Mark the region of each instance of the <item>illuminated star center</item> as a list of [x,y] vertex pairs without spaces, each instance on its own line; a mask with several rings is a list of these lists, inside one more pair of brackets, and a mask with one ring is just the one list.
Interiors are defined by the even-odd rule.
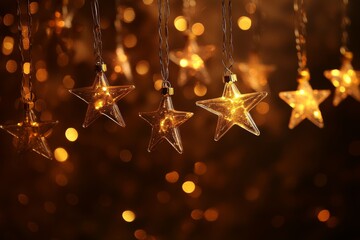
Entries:
[[96,110],[100,110],[105,107],[105,106],[114,104],[114,102],[113,98],[108,90],[109,89],[105,86],[101,87],[98,87],[94,95],[94,105]]

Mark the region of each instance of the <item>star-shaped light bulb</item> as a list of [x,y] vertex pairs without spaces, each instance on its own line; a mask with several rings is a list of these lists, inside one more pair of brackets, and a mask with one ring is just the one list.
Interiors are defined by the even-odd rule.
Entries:
[[340,69],[328,70],[324,72],[325,77],[329,79],[332,83],[336,89],[335,94],[333,101],[333,106],[337,106],[349,95],[358,101],[360,101],[360,71],[354,71],[353,67],[351,63],[353,56],[352,52],[345,52],[343,55],[342,65]]
[[14,124],[0,125],[0,128],[6,131],[10,134],[15,137],[15,141],[16,147],[19,153],[23,153],[31,150],[51,160],[53,156],[45,138],[56,124],[59,122],[55,121],[51,121],[41,122],[37,121],[36,116],[32,109],[34,105],[33,101],[25,104],[26,108],[25,111],[25,119],[21,122]]
[[256,53],[252,53],[249,55],[249,59],[247,63],[245,62],[241,62],[238,64],[238,68],[240,71],[241,76],[245,83],[254,90],[257,91],[267,91],[269,90],[268,83],[268,75],[275,70],[275,66],[273,65],[266,65],[262,63],[258,54]]
[[95,121],[99,116],[104,115],[106,116],[122,127],[125,127],[125,123],[116,102],[123,98],[135,88],[135,85],[114,86],[110,86],[104,72],[106,68],[104,64],[97,64],[97,72],[95,80],[91,87],[87,87],[69,90],[70,92],[84,101],[88,104],[88,106],[83,126],[85,128]]
[[301,122],[306,118],[308,119],[321,129],[324,125],[322,115],[319,109],[319,105],[330,95],[330,90],[313,90],[309,83],[310,77],[310,73],[306,70],[302,70],[298,79],[298,87],[296,91],[280,92],[279,95],[282,100],[283,100],[293,108],[292,113],[289,124],[289,128],[292,129],[294,128]]
[[205,65],[204,62],[213,55],[215,48],[213,45],[199,46],[196,40],[196,36],[191,32],[187,34],[187,41],[183,50],[179,50],[171,51],[169,55],[171,61],[180,66],[180,70],[178,80],[178,84],[181,86],[185,85],[189,80],[189,76],[193,76],[207,84],[210,82],[210,77]]
[[178,152],[181,154],[183,151],[183,147],[180,135],[179,126],[181,125],[194,115],[190,112],[178,111],[174,109],[171,97],[173,93],[173,88],[163,88],[163,96],[160,103],[159,107],[156,111],[150,112],[143,112],[139,113],[139,116],[149,123],[152,127],[152,131],[150,141],[148,147],[148,151],[151,152],[157,144],[164,140],[168,141],[171,145]]
[[214,140],[219,141],[232,126],[237,125],[252,133],[256,135],[260,135],[260,131],[258,129],[249,112],[254,107],[262,100],[267,96],[267,92],[259,92],[247,94],[241,94],[235,84],[236,78],[236,74],[232,74],[224,77],[225,85],[223,93],[221,97],[217,98],[199,101],[196,102],[196,105],[199,106],[212,113],[218,115],[218,120]]

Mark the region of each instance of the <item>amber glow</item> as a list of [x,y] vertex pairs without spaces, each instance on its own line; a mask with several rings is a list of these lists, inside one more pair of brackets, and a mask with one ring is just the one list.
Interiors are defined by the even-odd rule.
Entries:
[[9,55],[13,52],[14,44],[14,38],[10,37],[11,36],[6,36],[3,41],[2,48],[2,53],[5,55]]
[[135,17],[135,12],[133,8],[129,7],[130,8],[126,8],[123,13],[123,16],[124,22],[128,23],[132,23],[130,22],[134,21]]
[[67,151],[63,148],[56,148],[54,152],[54,156],[56,160],[60,162],[64,162],[68,159],[68,155]]
[[173,171],[171,172],[170,172],[165,175],[165,179],[170,183],[174,183],[178,181],[179,177],[179,176],[178,172],[174,171]]
[[196,186],[195,186],[194,182],[190,181],[187,181],[182,184],[182,188],[184,192],[189,194],[195,191]]
[[324,210],[319,211],[317,215],[317,217],[320,222],[324,222],[328,221],[330,217],[330,212],[326,209],[322,209]]
[[205,30],[205,28],[203,24],[201,23],[195,23],[191,28],[191,29],[194,35],[195,34],[197,36],[199,36],[203,34]]
[[183,16],[179,16],[175,18],[174,23],[175,28],[179,31],[185,31],[187,28],[187,24],[186,20]]
[[212,221],[216,221],[217,220],[219,215],[218,211],[214,208],[210,208],[208,209],[204,212],[204,216],[206,220],[212,222]]
[[130,210],[127,210],[123,211],[122,215],[123,219],[127,222],[133,222],[135,220],[136,216],[134,212]]
[[75,142],[78,138],[78,133],[76,129],[74,128],[69,128],[65,131],[65,135],[68,141],[73,142]]
[[251,26],[252,23],[250,18],[246,16],[241,16],[238,20],[238,22],[237,22],[240,29],[246,31],[244,30],[248,30],[252,27]]

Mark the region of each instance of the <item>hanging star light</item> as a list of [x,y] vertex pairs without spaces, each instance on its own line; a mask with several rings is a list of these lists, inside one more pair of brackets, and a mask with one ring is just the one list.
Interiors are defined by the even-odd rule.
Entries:
[[194,113],[188,112],[178,111],[174,110],[174,109],[171,97],[173,90],[170,88],[163,88],[163,96],[160,103],[159,107],[156,111],[150,112],[145,112],[139,113],[139,116],[149,123],[152,127],[152,131],[150,141],[148,147],[148,151],[151,152],[157,144],[164,140],[168,141],[179,153],[183,153],[183,148],[181,140],[180,133],[178,127],[192,117]]
[[280,92],[279,95],[281,99],[282,99],[293,108],[289,124],[289,128],[292,129],[296,127],[302,121],[307,118],[317,126],[321,129],[324,125],[322,115],[319,109],[319,105],[330,95],[330,90],[313,90],[309,83],[310,75],[308,71],[302,71],[298,79],[298,87],[296,91]]
[[102,115],[106,116],[122,127],[125,127],[125,123],[116,102],[123,98],[135,88],[135,85],[114,86],[110,86],[105,74],[106,68],[102,58],[102,44],[100,24],[99,5],[97,0],[93,0],[91,5],[94,24],[93,30],[94,36],[94,49],[96,56],[97,62],[95,67],[96,73],[95,81],[91,87],[87,87],[68,90],[73,94],[86,102],[88,106],[83,126],[85,128],[95,121],[98,117]]
[[148,151],[151,152],[157,144],[165,140],[170,143],[173,148],[180,154],[183,152],[183,147],[180,135],[179,126],[181,125],[194,115],[193,113],[174,110],[174,109],[171,97],[174,93],[174,91],[169,80],[169,70],[168,33],[168,18],[170,14],[169,0],[158,0],[158,12],[159,18],[158,22],[159,44],[159,53],[162,81],[162,98],[159,107],[156,111],[139,113],[139,116],[149,123],[152,127],[152,131],[150,141],[148,147]]
[[240,70],[241,78],[245,83],[246,84],[254,90],[257,91],[267,91],[269,90],[268,81],[268,75],[275,70],[275,66],[273,65],[266,65],[262,63],[257,53],[250,53],[248,62],[242,62],[238,63],[238,69]]
[[340,103],[342,101],[350,95],[351,96],[358,101],[360,101],[360,71],[354,71],[353,67],[351,63],[353,56],[352,52],[346,52],[343,57],[342,67],[339,69],[328,70],[324,72],[325,77],[329,79],[336,88],[333,103],[334,106],[338,106]]
[[317,126],[322,129],[324,125],[322,115],[319,109],[319,105],[330,95],[330,90],[313,90],[309,82],[310,80],[310,74],[307,68],[306,45],[306,27],[307,19],[304,4],[304,0],[294,0],[294,10],[296,18],[295,25],[295,31],[296,45],[298,60],[298,87],[296,91],[288,91],[279,93],[280,98],[293,108],[288,127],[291,129],[295,128],[300,122],[307,118]]
[[199,46],[196,40],[196,36],[189,31],[187,35],[187,41],[183,50],[175,50],[170,52],[170,60],[176,64],[180,66],[180,70],[178,80],[179,87],[185,85],[188,81],[190,76],[192,76],[206,84],[210,84],[210,77],[204,62],[213,55],[215,48],[213,45]]
[[211,99],[199,101],[196,102],[196,105],[201,107],[217,115],[218,115],[218,120],[214,140],[218,141],[232,126],[237,125],[254,134],[258,136],[260,133],[249,112],[254,107],[262,100],[267,96],[267,92],[259,92],[247,94],[241,94],[235,84],[236,79],[236,75],[232,73],[232,75],[224,77],[225,85],[222,97]]
[[18,152],[21,153],[31,150],[49,159],[52,159],[52,153],[48,145],[45,137],[48,136],[52,129],[59,121],[54,121],[38,122],[35,114],[32,109],[34,105],[33,101],[25,104],[25,119],[17,124],[12,124],[0,125],[0,128],[4,130],[16,138],[15,144]]
[[336,89],[333,101],[333,106],[338,106],[347,96],[351,96],[358,101],[360,101],[360,71],[354,71],[352,64],[353,55],[351,51],[348,50],[348,41],[349,35],[347,29],[351,23],[351,22],[348,16],[348,0],[342,0],[342,22],[341,26],[342,30],[342,34],[340,52],[342,56],[342,64],[340,69],[326,70],[324,73],[325,77],[329,79],[332,83]]
[[118,0],[116,1],[117,11],[116,18],[114,22],[115,29],[116,31],[116,42],[117,46],[116,49],[115,68],[115,72],[122,73],[123,73],[128,81],[132,81],[133,78],[131,68],[128,57],[125,52],[124,49],[122,42],[123,41],[122,34],[122,16],[123,12],[121,6],[121,2],[122,1]]
[[[30,4],[29,0],[22,2],[19,0],[17,1],[18,9],[18,15],[19,19],[18,23],[19,35],[19,41],[18,41],[21,57],[22,72],[21,89],[21,101],[24,105],[25,117],[21,122],[14,124],[8,124],[0,125],[0,128],[4,130],[16,138],[15,144],[19,153],[23,153],[31,150],[49,159],[52,159],[52,153],[47,143],[46,138],[50,133],[52,129],[58,122],[56,121],[50,121],[42,122],[38,121],[33,110],[35,104],[34,103],[35,95],[32,89],[32,61],[31,57],[32,51],[31,45],[32,37],[32,17],[30,11]],[[25,7],[25,14],[23,11],[23,7]]]
[[191,78],[195,78],[198,82],[201,82],[205,84],[209,84],[211,80],[209,74],[205,65],[205,61],[211,57],[215,51],[215,47],[212,45],[200,46],[198,45],[196,36],[193,30],[193,25],[192,23],[193,15],[195,15],[196,5],[196,0],[183,0],[183,18],[186,22],[184,32],[186,38],[186,42],[184,48],[182,49],[171,51],[169,55],[171,61],[172,61],[180,67],[178,79],[178,86],[184,86]]
[[95,121],[98,117],[102,115],[106,116],[122,127],[125,127],[125,123],[118,107],[117,102],[124,97],[129,93],[135,88],[133,85],[115,86],[110,86],[108,81],[104,72],[105,67],[104,64],[97,64],[97,72],[94,83],[91,87],[87,87],[69,90],[73,94],[84,101],[88,104],[88,106],[83,126],[85,128]]
[[267,96],[267,92],[259,92],[247,94],[241,94],[235,83],[237,79],[236,75],[232,73],[231,69],[234,62],[232,54],[233,54],[232,25],[232,0],[222,0],[222,8],[223,50],[223,58],[222,62],[224,66],[224,82],[225,84],[222,96],[217,98],[199,101],[195,104],[214,114],[218,115],[218,120],[214,140],[217,141],[227,133],[232,126],[237,125],[258,136],[260,133],[249,112],[254,107],[263,99]]

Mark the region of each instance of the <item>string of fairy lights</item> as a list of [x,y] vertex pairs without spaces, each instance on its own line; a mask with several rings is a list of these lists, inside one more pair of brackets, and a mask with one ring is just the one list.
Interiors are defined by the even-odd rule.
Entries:
[[[171,47],[168,42],[170,7],[169,0],[157,0],[159,20],[158,20],[160,75],[154,75],[154,88],[160,91],[162,96],[158,109],[152,112],[140,112],[139,116],[151,125],[152,131],[148,147],[149,152],[164,139],[179,153],[183,152],[179,126],[192,117],[193,113],[174,110],[172,99],[174,92],[173,83],[169,78],[169,65],[171,60],[180,67],[177,86],[184,86],[194,79],[194,92],[197,97],[206,96],[207,88],[216,79],[211,79],[206,67],[206,61],[214,55],[215,45],[198,46],[197,40],[205,31],[204,24],[194,21],[196,6],[196,0],[183,0],[183,16],[177,16],[174,21],[174,27],[186,36],[183,49],[170,51]],[[268,87],[267,76],[275,70],[275,66],[262,64],[258,48],[249,54],[249,62],[235,63],[233,53],[233,37],[232,0],[221,0],[223,40],[222,51],[223,76],[224,88],[222,96],[217,98],[197,101],[196,105],[218,116],[214,139],[218,142],[235,124],[255,135],[261,134],[249,112],[267,96]],[[105,73],[111,81],[117,78],[118,74],[123,74],[130,84],[135,79],[126,49],[134,48],[137,44],[137,35],[123,32],[123,23],[131,23],[136,17],[135,9],[128,7],[123,7],[120,0],[115,1],[116,17],[114,24],[116,35],[114,42],[116,42],[116,62],[108,64],[112,69],[108,69],[103,58],[102,45],[101,26],[98,0],[92,0],[92,5],[95,63],[95,80],[91,87],[75,88],[76,82],[70,75],[66,75],[62,81],[65,88],[88,104],[83,127],[88,127],[100,116],[105,116],[124,128],[125,122],[120,112],[117,102],[135,89],[135,85],[111,86]],[[31,16],[40,11],[38,3],[27,0],[25,5],[21,5],[19,0],[19,18],[21,18],[22,10],[26,5],[26,15],[28,18],[25,22],[19,21],[20,43],[21,52],[28,50],[29,59],[22,57],[21,62],[11,59],[6,62],[5,68],[10,73],[15,73],[18,68],[22,70],[21,91],[21,100],[24,106],[25,119],[15,124],[5,124],[0,127],[18,139],[17,148],[20,152],[32,150],[47,158],[52,158],[53,152],[56,161],[65,162],[68,158],[68,152],[62,147],[57,148],[52,152],[47,145],[45,138],[57,122],[53,121],[38,121],[35,113],[36,101],[31,84],[32,74],[38,82],[48,81],[47,71],[43,64],[33,63],[31,57],[31,48],[26,49],[26,45],[31,46]],[[310,84],[310,73],[307,65],[306,44],[306,25],[307,21],[304,0],[294,0],[296,50],[298,59],[298,87],[296,91],[281,92],[279,96],[293,109],[289,125],[291,129],[307,118],[320,128],[324,126],[319,104],[330,95],[330,90],[313,90]],[[342,45],[340,51],[343,57],[340,69],[329,70],[324,72],[325,77],[329,79],[336,89],[333,102],[336,106],[349,95],[360,102],[360,72],[354,70],[351,63],[353,56],[347,45],[348,34],[346,29],[350,23],[347,13],[348,0],[342,0],[343,16]],[[71,29],[73,16],[82,5],[70,6],[69,1],[63,0],[61,6],[57,6],[53,19],[48,22],[47,31],[48,37],[53,34],[61,35],[64,29]],[[246,7],[249,16],[241,16],[237,22],[239,28],[244,31],[252,29],[254,23],[261,24],[260,14],[260,1],[251,0]],[[197,220],[204,218],[208,221],[215,221],[219,215],[215,208],[192,210],[191,217]],[[257,92],[243,95],[236,86],[237,78],[233,71],[233,67],[238,68],[245,83]],[[8,56],[13,53],[15,42],[13,37],[5,36],[2,45],[2,54]],[[181,185],[184,192],[196,196],[202,189],[189,179]],[[134,69],[138,75],[146,75],[149,71],[149,61],[141,60],[135,64]],[[68,141],[73,142],[78,139],[78,131],[73,127],[66,129],[65,135]],[[5,26],[10,27],[16,22],[16,16],[7,13],[2,19]],[[168,183],[179,182],[179,172],[173,171],[166,174],[165,178]],[[206,172],[206,163],[196,162],[194,166],[194,174],[201,175]],[[62,65],[68,63],[69,54],[63,49],[59,51],[58,61]],[[122,214],[125,221],[132,222],[137,217],[133,211],[125,210]],[[138,240],[147,234],[144,229],[137,229],[134,234]],[[131,160],[131,153],[125,150],[122,154],[123,161]],[[166,193],[159,192],[158,197],[159,201],[166,201]],[[147,6],[155,5],[154,0],[143,0],[143,4]],[[261,32],[254,32],[255,38],[261,38]],[[40,119],[46,119],[45,114],[41,114]],[[59,176],[59,184],[63,182]]]
[[[196,9],[196,0],[183,0],[183,16],[175,17],[174,24],[177,29],[184,32],[186,40],[184,49],[171,51],[168,43],[170,6],[168,2],[158,1],[159,29],[159,54],[161,71],[161,79],[155,81],[155,86],[164,96],[156,115],[155,112],[140,113],[140,116],[152,125],[152,135],[148,150],[152,150],[155,145],[165,138],[180,154],[183,150],[178,126],[191,117],[192,113],[174,111],[170,97],[175,93],[169,79],[169,60],[180,66],[178,85],[184,86],[192,75],[199,79],[195,85],[194,92],[200,86],[206,89],[203,84],[210,84],[210,77],[205,66],[205,60],[211,57],[215,49],[214,45],[199,46],[195,40],[204,30],[202,23],[194,23],[193,19]],[[260,24],[261,20],[260,1],[251,0],[246,7],[249,13],[249,17],[243,16],[238,19],[238,26],[244,30],[250,29],[253,22],[253,31],[254,51],[249,59],[249,64],[243,63],[238,64],[243,79],[258,92],[250,94],[241,94],[235,84],[237,78],[232,69],[235,62],[233,58],[233,36],[232,1],[222,1],[222,20],[223,42],[222,49],[223,59],[225,88],[221,97],[213,99],[197,101],[196,104],[217,115],[218,121],[214,140],[219,140],[233,125],[237,125],[257,135],[261,134],[248,112],[268,94],[264,90],[268,90],[266,78],[267,74],[274,70],[273,66],[262,65],[258,54],[260,43]],[[93,20],[93,29],[96,78],[91,87],[73,88],[76,82],[68,75],[63,82],[70,87],[69,91],[87,103],[88,105],[83,127],[87,127],[103,114],[121,126],[125,126],[124,120],[116,103],[134,89],[134,85],[110,86],[105,74],[107,67],[103,59],[99,4],[97,0],[92,0],[91,5]],[[310,74],[307,66],[306,43],[306,28],[307,18],[303,0],[294,0],[295,22],[295,35],[298,60],[298,79],[299,85],[297,91],[282,92],[278,95],[293,108],[289,128],[294,128],[303,120],[307,118],[319,127],[323,127],[323,120],[318,105],[330,95],[330,90],[313,90],[309,84]],[[334,102],[335,107],[349,95],[360,101],[358,72],[354,71],[351,64],[352,54],[347,47],[347,41],[348,37],[347,28],[350,22],[347,13],[348,0],[343,0],[342,43],[340,50],[343,57],[343,62],[340,70],[336,69],[325,71],[324,75],[331,81],[336,88]],[[38,4],[27,1],[27,33],[24,29],[21,12],[19,6],[19,30],[22,34],[20,38],[23,71],[22,88],[22,101],[25,105],[25,112],[32,111],[34,99],[31,86],[32,69],[31,56],[31,27],[32,17],[31,9],[38,10]],[[122,9],[119,1],[115,1],[116,17],[114,24],[116,32],[116,61],[113,73],[123,73],[130,82],[133,78],[130,65],[123,46],[136,45],[136,39],[134,35],[122,37],[122,21],[131,22],[136,17],[133,9]],[[74,11],[69,11],[69,1],[63,0],[55,12],[53,20],[49,22],[47,33],[54,33],[60,35],[63,29],[71,28],[71,21],[74,15]],[[11,54],[14,40],[10,37],[5,37],[3,44],[3,54],[7,55]],[[47,77],[46,69],[37,69],[36,76],[39,81],[45,81]],[[139,74],[148,72],[148,63],[139,62],[136,69]],[[10,15],[4,17],[4,21],[9,25],[14,19]],[[31,149],[38,152],[37,147],[27,146],[22,146],[18,149]],[[7,63],[7,70],[14,71],[10,65],[17,65],[12,61]],[[26,44],[30,46],[27,52],[29,60],[24,58]],[[7,130],[22,142],[26,142],[22,137]],[[41,154],[51,158],[50,149],[47,154]],[[153,1],[144,1],[149,6]],[[67,54],[61,50],[59,56]],[[205,89],[199,96],[204,96]],[[1,126],[6,129],[6,125]]]

